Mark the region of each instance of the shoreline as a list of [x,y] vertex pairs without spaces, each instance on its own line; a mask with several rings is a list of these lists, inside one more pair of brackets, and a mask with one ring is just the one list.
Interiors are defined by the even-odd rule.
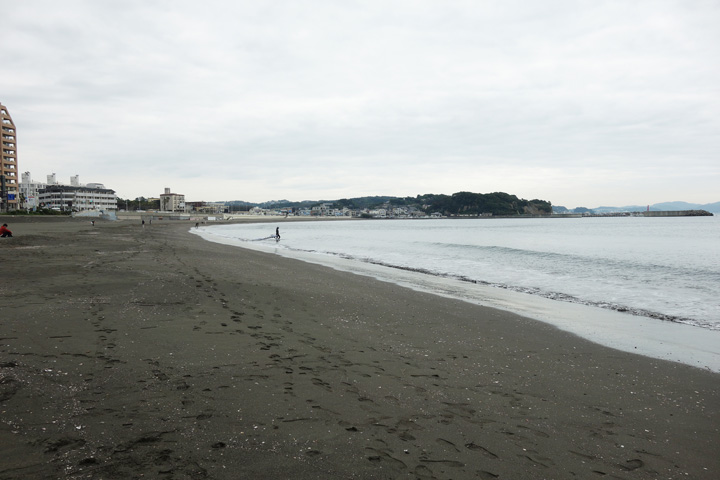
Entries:
[[3,305],[0,323],[0,479],[65,478],[373,478],[591,478],[599,475],[630,479],[665,478],[714,478],[720,475],[719,427],[720,375],[696,368],[609,349],[540,322],[502,311],[441,297],[291,259],[209,242],[187,231],[194,222],[154,222],[144,227],[126,222],[14,222],[14,238],[0,242],[7,282],[0,287]]
[[[191,233],[209,241],[321,265],[341,271],[370,277],[425,293],[464,301],[473,304],[499,309],[549,324],[598,344],[626,352],[644,355],[653,358],[674,361],[720,374],[720,331],[698,326],[603,308],[587,304],[551,299],[536,295],[434,275],[338,257],[285,249],[266,244],[243,241],[214,234],[206,229],[191,229]],[[210,228],[217,225],[204,225]]]

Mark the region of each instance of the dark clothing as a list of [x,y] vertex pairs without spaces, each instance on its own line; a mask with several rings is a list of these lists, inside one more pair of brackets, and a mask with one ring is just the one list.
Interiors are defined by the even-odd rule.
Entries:
[[12,237],[12,233],[5,225],[1,225],[3,226],[0,226],[0,237]]

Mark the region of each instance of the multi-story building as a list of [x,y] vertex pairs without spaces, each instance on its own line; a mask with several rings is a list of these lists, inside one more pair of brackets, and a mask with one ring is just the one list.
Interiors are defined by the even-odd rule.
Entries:
[[97,183],[81,184],[78,175],[72,176],[70,180],[70,185],[59,184],[55,173],[47,176],[47,183],[37,182],[32,181],[30,172],[23,172],[20,190],[25,200],[23,208],[33,209],[38,208],[46,208],[64,211],[79,212],[91,210],[113,211],[117,210],[117,198],[114,191],[106,188],[103,184]]
[[104,211],[113,211],[117,210],[117,198],[114,190],[92,186],[66,185],[54,184],[56,185],[48,185],[38,190],[38,205],[43,208],[47,208],[65,211],[70,211],[79,212],[91,210]]
[[171,188],[165,188],[164,193],[160,195],[160,210],[167,212],[185,212],[185,196],[182,194],[171,193]]
[[0,138],[2,147],[0,150],[0,211],[8,211],[17,210],[19,203],[18,178],[18,171],[16,131],[14,123],[6,107],[0,103],[0,113],[1,129]]
[[33,181],[30,172],[24,172],[22,174],[20,186],[20,194],[23,201],[19,208],[34,209],[38,206],[38,193],[40,189],[45,187],[47,185],[41,182]]

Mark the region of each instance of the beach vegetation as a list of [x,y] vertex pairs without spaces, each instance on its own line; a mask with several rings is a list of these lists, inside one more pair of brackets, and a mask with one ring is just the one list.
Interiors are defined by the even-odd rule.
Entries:
[[54,215],[67,216],[71,215],[71,211],[61,211],[48,208],[38,208],[34,210],[27,210],[23,209],[0,213],[0,215],[15,216],[27,216]]
[[123,209],[127,211],[136,211],[140,210],[144,211],[153,210],[160,210],[160,199],[150,199],[143,197],[138,197],[135,200],[125,199],[118,198],[117,203],[119,209]]

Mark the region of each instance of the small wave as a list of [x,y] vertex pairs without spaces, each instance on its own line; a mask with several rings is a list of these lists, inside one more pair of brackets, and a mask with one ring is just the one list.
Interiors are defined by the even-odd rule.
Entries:
[[531,295],[535,295],[552,300],[565,302],[601,308],[636,316],[706,328],[712,330],[720,330],[720,325],[710,322],[704,322],[689,318],[680,316],[665,314],[645,309],[630,307],[614,303],[585,300],[565,293],[544,291],[538,288],[517,286],[484,281],[461,276],[431,271],[427,269],[404,266],[368,259],[360,259],[345,255],[339,255],[341,257],[390,268],[433,276],[453,279],[469,283],[497,288]]
[[717,276],[717,271],[697,265],[690,268],[679,265],[664,265],[641,259],[630,260],[626,259],[619,260],[603,256],[593,256],[528,249],[509,247],[497,245],[477,245],[454,243],[431,242],[432,248],[443,249],[453,249],[460,252],[467,251],[485,252],[491,257],[501,256],[505,258],[514,259],[521,258],[533,260],[542,260],[548,265],[573,265],[573,269],[591,270],[601,268],[606,269],[611,268],[617,271],[624,271],[630,269],[635,272],[642,271],[651,276],[666,275],[684,275],[691,276],[704,275]]
[[[707,303],[720,279],[720,274],[712,261],[706,266],[697,262],[684,262],[682,255],[676,257],[672,249],[666,255],[668,262],[659,261],[657,256],[627,253],[621,243],[608,250],[586,247],[558,236],[556,243],[567,246],[566,251],[545,251],[541,242],[518,242],[519,248],[513,244],[514,237],[509,237],[508,245],[496,244],[477,245],[457,239],[443,242],[417,232],[406,234],[403,242],[390,242],[377,252],[377,242],[372,235],[360,236],[355,231],[327,242],[327,231],[317,236],[318,225],[311,225],[314,237],[303,243],[301,237],[282,245],[283,250],[338,258],[431,276],[450,279],[543,297],[552,300],[596,307],[651,319],[697,326],[712,330],[720,330],[716,315],[708,314]],[[693,299],[696,295],[698,304],[706,307],[694,309]],[[670,293],[670,302],[664,301],[663,292]],[[260,243],[274,237],[265,237],[253,240]],[[254,235],[266,232],[255,229]],[[672,294],[679,298],[673,304]],[[489,281],[477,278],[484,275]],[[596,238],[585,234],[583,238]],[[609,297],[618,303],[608,302]],[[666,308],[669,313],[659,313]]]

